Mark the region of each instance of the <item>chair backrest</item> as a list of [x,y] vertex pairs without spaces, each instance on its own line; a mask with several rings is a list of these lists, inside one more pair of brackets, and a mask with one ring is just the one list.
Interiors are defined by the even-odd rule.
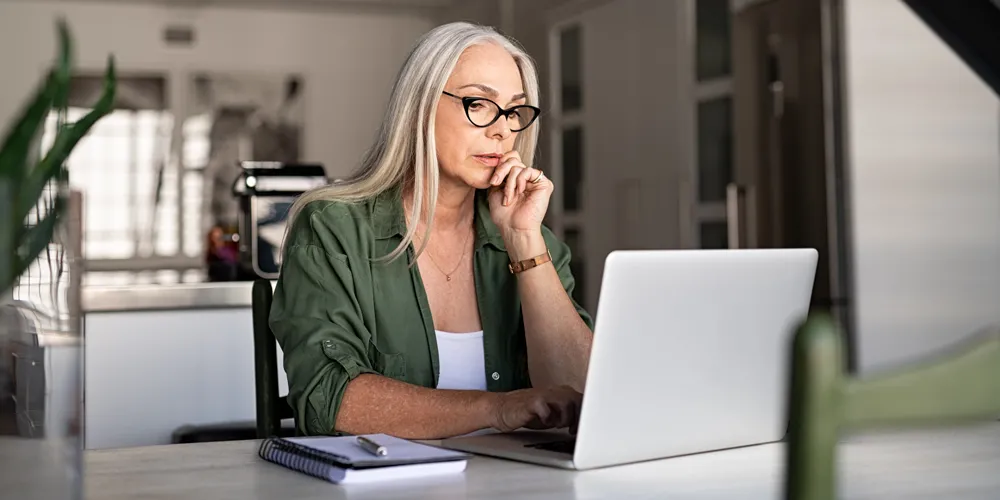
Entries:
[[843,337],[829,316],[815,314],[801,324],[795,333],[792,348],[791,382],[788,401],[789,421],[787,440],[785,498],[790,499],[831,500],[836,497],[836,445],[841,431],[852,428],[898,425],[958,424],[965,422],[996,420],[1000,414],[1000,329],[995,328],[972,336],[961,344],[937,353],[931,357],[885,373],[862,377],[851,376],[845,372]]
[[256,418],[257,437],[261,439],[281,435],[281,418],[291,418],[291,410],[285,397],[279,395],[276,340],[269,326],[269,317],[273,296],[272,283],[266,279],[258,279],[253,282],[252,293],[252,307],[254,338]]

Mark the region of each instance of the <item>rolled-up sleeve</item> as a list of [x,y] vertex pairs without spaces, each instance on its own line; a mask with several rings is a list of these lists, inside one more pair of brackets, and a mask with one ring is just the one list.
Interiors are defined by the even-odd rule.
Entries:
[[348,382],[362,373],[376,373],[366,353],[370,335],[364,324],[356,296],[350,262],[343,250],[331,238],[330,228],[316,222],[316,214],[304,211],[289,236],[270,314],[270,326],[284,354],[284,364],[289,386],[288,397],[299,431],[307,435],[334,434],[337,414]]

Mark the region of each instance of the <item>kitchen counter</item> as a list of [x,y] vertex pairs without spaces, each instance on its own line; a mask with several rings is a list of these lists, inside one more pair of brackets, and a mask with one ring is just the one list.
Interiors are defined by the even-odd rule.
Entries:
[[[251,281],[108,286],[98,285],[82,286],[82,295],[85,338],[85,442],[88,449],[117,448],[171,443],[175,431],[183,427],[205,425],[252,429],[256,414],[254,381],[255,377]],[[278,381],[281,394],[288,392],[284,371],[279,369]],[[278,345],[276,362],[282,365],[281,349]]]
[[154,285],[96,286],[83,286],[82,291],[82,306],[84,313],[103,312],[167,310],[216,309],[251,307],[252,281],[235,281],[233,282],[212,282]]

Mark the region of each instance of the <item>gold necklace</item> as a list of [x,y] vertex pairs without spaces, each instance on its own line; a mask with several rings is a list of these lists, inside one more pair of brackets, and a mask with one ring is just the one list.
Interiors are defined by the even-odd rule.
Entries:
[[444,271],[429,252],[427,254],[436,268],[445,275],[446,281],[450,282],[452,280],[451,275],[455,273],[461,265],[467,252],[467,246],[468,242],[471,232],[468,232],[463,244],[462,248],[463,248],[460,260],[455,267],[450,273]]

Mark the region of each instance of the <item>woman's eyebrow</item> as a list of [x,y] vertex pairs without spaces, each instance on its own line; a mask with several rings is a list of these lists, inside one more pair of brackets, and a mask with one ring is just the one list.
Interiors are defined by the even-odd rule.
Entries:
[[471,83],[458,88],[460,90],[466,88],[473,87],[478,89],[489,97],[494,99],[499,96],[499,92],[495,89],[486,85],[475,83]]
[[[495,89],[489,86],[483,84],[473,83],[472,84],[468,84],[461,87],[460,86],[458,90],[471,87],[478,89],[489,97],[495,99],[499,96],[499,92]],[[514,101],[526,98],[526,93],[520,93],[513,96],[510,100]]]

